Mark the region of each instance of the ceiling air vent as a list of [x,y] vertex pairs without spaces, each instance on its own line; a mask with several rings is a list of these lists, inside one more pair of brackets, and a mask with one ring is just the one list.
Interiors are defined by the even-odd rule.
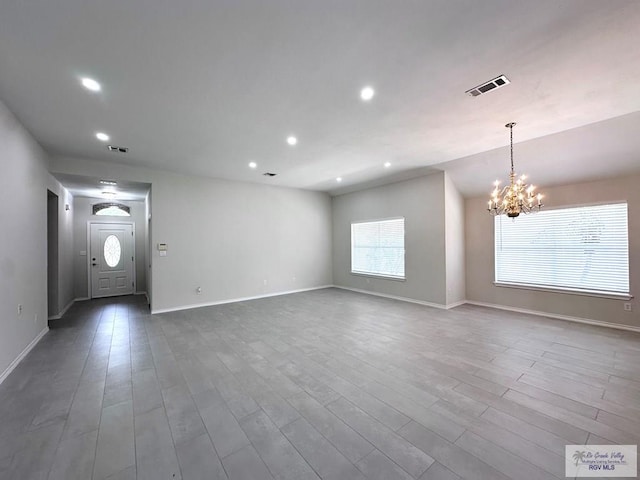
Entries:
[[108,145],[107,148],[112,152],[123,153],[127,153],[129,150],[129,148],[125,147],[121,147],[112,145]]
[[264,173],[263,174],[263,175],[269,177],[273,177],[277,175],[276,173],[266,172]]
[[504,86],[510,83],[509,79],[503,75],[501,75],[493,79],[477,86],[465,92],[467,94],[474,97],[481,95],[490,91]]

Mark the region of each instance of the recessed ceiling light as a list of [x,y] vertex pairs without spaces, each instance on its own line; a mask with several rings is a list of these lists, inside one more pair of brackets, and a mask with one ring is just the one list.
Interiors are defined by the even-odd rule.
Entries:
[[342,182],[342,177],[337,177],[336,180],[338,183]]
[[99,183],[105,185],[116,186],[117,184],[117,182],[116,181],[106,180],[100,180]]
[[368,101],[372,99],[375,94],[375,92],[373,88],[369,86],[363,87],[360,93],[360,96],[363,101]]
[[95,80],[87,77],[83,77],[81,80],[82,85],[86,88],[91,91],[97,92],[101,90],[101,85]]
[[298,141],[296,137],[294,136],[290,136],[286,138],[287,143],[291,146],[295,146],[296,145]]
[[257,163],[255,162],[251,162],[247,165],[251,168],[254,169],[257,167]]
[[385,168],[389,168],[391,165],[391,163],[389,162],[385,162],[384,165]]
[[107,141],[110,139],[109,135],[106,134],[102,132],[97,132],[95,135],[97,139],[98,139],[102,141]]

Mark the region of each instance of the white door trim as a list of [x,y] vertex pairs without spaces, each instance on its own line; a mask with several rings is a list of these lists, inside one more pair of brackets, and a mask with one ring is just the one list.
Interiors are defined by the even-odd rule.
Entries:
[[93,299],[92,288],[91,265],[91,257],[90,253],[91,245],[91,224],[108,225],[129,225],[132,227],[133,237],[132,253],[133,259],[133,270],[132,274],[133,288],[133,294],[137,293],[136,268],[136,239],[135,222],[129,221],[101,221],[87,220],[87,253],[86,257],[87,261],[86,263],[87,267],[87,290],[89,299]]

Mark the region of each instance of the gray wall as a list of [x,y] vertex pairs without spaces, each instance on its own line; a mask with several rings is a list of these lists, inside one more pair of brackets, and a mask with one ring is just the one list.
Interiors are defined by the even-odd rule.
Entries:
[[[324,286],[332,283],[331,258],[331,201],[327,194],[278,187],[180,175],[154,169],[138,168],[83,159],[56,157],[51,160],[51,171],[58,172],[152,183],[151,210],[152,214],[151,257],[152,311],[158,311]],[[160,257],[156,247],[157,243],[167,243],[167,257]],[[202,288],[202,294],[195,293],[198,286]]]
[[[640,327],[640,302],[636,299],[631,300],[633,312],[624,312],[623,306],[624,301],[619,300],[494,286],[494,242],[493,219],[486,211],[487,197],[466,199],[466,268],[467,276],[466,287],[468,300],[498,305],[532,310],[573,317],[577,317]],[[629,229],[630,277],[630,292],[637,294],[640,287],[640,188],[640,176],[636,175],[593,182],[541,189],[545,195],[545,202],[548,207],[570,206],[627,200],[628,204]]]
[[[146,292],[146,275],[147,271],[146,264],[145,232],[146,228],[145,215],[146,208],[144,201],[118,201],[131,208],[131,217],[93,216],[92,211],[92,205],[106,201],[102,198],[74,197],[73,260],[75,281],[74,286],[75,298],[89,298],[88,279],[88,268],[89,248],[87,244],[87,222],[112,223],[135,223],[136,294]],[[81,251],[87,252],[84,256],[79,255]]]
[[[445,197],[444,172],[427,176],[338,196],[332,198],[333,224],[333,276],[335,285],[442,305],[446,305],[445,224]],[[405,281],[399,281],[351,274],[350,245],[350,226],[353,221],[382,219],[391,217],[405,217]]]
[[458,304],[465,301],[466,297],[465,244],[464,230],[465,226],[465,206],[464,199],[446,172],[444,179],[445,193],[445,222],[446,252],[446,302],[447,306]]
[[[25,348],[47,327],[47,217],[47,183],[46,156],[42,150],[0,101],[0,143],[2,150],[0,157],[0,169],[3,181],[2,190],[3,208],[0,208],[0,223],[2,230],[0,237],[0,377]],[[18,315],[18,303],[23,305],[22,315]]]

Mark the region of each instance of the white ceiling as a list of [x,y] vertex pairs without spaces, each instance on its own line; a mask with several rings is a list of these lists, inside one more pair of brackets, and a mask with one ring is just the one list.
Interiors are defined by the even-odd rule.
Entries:
[[[505,176],[508,169],[508,133],[503,124],[514,120],[516,143],[545,136],[543,159],[534,142],[527,153],[516,144],[516,168],[540,175],[535,181],[567,182],[607,173],[609,146],[620,151],[616,172],[640,171],[638,134],[619,135],[618,127],[628,132],[638,131],[640,104],[640,2],[636,0],[480,0],[299,0],[183,0],[174,3],[149,0],[1,0],[0,5],[0,97],[47,150],[55,154],[84,157],[195,174],[338,193],[435,169],[449,169],[464,195],[479,193],[496,175]],[[466,97],[464,90],[504,73],[513,83],[477,98]],[[96,130],[109,133],[114,144],[131,148],[128,154],[111,153],[94,136]],[[91,76],[103,84],[101,93],[90,93],[79,85],[80,76]],[[363,103],[357,94],[364,85],[373,85],[377,94],[370,103]],[[293,148],[284,139],[293,132],[300,142]],[[279,173],[275,178],[262,177],[264,171]],[[259,164],[255,171],[246,166],[251,160]]]
[[[100,198],[106,201],[115,200],[123,200],[144,201],[150,189],[150,184],[145,183],[117,180],[117,185],[105,185],[100,183],[101,180],[112,181],[114,179],[107,179],[69,174],[55,173],[54,175],[70,192],[74,196],[96,198]],[[103,192],[113,192],[113,194],[106,194]]]

